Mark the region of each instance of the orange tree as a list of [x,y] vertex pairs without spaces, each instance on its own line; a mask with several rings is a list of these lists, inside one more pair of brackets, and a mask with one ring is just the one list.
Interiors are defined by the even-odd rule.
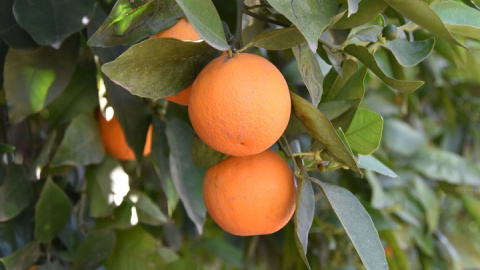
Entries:
[[[0,59],[2,66],[0,105],[0,269],[68,269],[442,269],[480,269],[480,0],[315,0],[293,1],[271,0],[71,0],[5,0],[0,2]],[[251,86],[269,78],[270,72],[256,66],[237,67],[245,77],[226,78],[219,102],[229,100],[231,106],[198,97],[195,107],[203,114],[194,116],[200,123],[213,109],[243,116],[229,125],[212,121],[217,133],[258,121],[273,110],[292,112],[287,126],[275,126],[275,136],[270,132],[276,117],[259,124],[249,138],[270,135],[279,140],[266,147],[280,155],[276,162],[287,162],[295,178],[289,184],[289,171],[262,158],[257,164],[239,166],[240,159],[254,160],[251,156],[228,158],[227,178],[240,183],[228,187],[230,193],[242,188],[242,197],[228,196],[217,183],[225,154],[212,149],[192,128],[188,107],[169,102],[165,98],[179,93],[191,85],[205,65],[222,54],[226,61],[234,61],[237,55],[254,54],[271,62],[281,73],[289,87],[290,103],[267,97],[264,103],[252,97],[268,88]],[[296,190],[294,215],[281,230],[269,235],[237,236],[224,231],[209,217],[202,192],[205,173],[210,166],[205,190],[216,218],[236,227],[261,225],[282,204],[268,201],[285,195],[268,186],[286,176],[286,188]],[[137,159],[120,160],[104,151],[97,116],[99,109],[109,119],[113,117],[120,123],[122,135]],[[183,17],[203,39],[191,42],[166,37],[148,38],[174,26]],[[235,208],[231,200],[246,200],[254,195],[261,198],[243,208]],[[151,154],[143,155],[150,124],[152,128]],[[237,139],[246,134],[225,135]],[[252,234],[262,234],[273,230],[259,230]],[[217,136],[210,140],[223,145]],[[286,211],[283,217],[288,219],[292,211]]]

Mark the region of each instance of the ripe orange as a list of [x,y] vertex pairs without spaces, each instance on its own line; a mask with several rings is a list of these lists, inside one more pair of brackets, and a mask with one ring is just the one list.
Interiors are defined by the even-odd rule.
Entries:
[[296,186],[293,174],[288,164],[275,151],[267,150],[259,154],[241,157],[231,156],[207,170],[203,185],[203,193],[207,211],[214,221],[224,230],[232,234],[242,236],[269,234],[278,231],[287,224],[295,211]]
[[[172,27],[150,37],[151,38],[167,37],[174,38],[181,40],[189,40],[194,41],[202,39],[198,34],[193,27],[189,22],[182,18]],[[191,85],[185,89],[179,93],[166,97],[166,99],[170,101],[178,104],[188,106],[188,100],[191,89]]]
[[[105,148],[106,152],[120,160],[135,160],[135,154],[128,145],[125,138],[124,133],[116,117],[114,117],[109,121],[106,120],[102,114],[98,111],[97,117],[99,124],[101,135],[102,142]],[[147,155],[151,152],[151,148],[152,126],[150,126],[147,135],[143,154]]]
[[264,58],[253,54],[239,53],[230,58],[227,54],[223,54],[205,66],[194,81],[190,97],[188,110],[190,119],[194,129],[200,138],[208,145],[214,149],[229,155],[238,156],[245,156],[259,153],[267,149],[276,142],[283,133],[289,121],[291,109],[291,104],[288,86],[282,74],[273,64]]

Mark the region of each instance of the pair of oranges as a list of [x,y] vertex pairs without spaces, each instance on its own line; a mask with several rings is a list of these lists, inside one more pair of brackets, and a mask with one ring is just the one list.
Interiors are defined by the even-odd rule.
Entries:
[[[173,102],[188,106],[189,118],[196,133],[207,145],[220,152],[231,156],[208,169],[204,178],[203,191],[206,208],[213,220],[223,229],[229,233],[242,236],[268,234],[278,231],[289,221],[295,209],[296,190],[295,179],[289,166],[281,156],[269,149],[282,135],[290,118],[291,104],[288,86],[281,72],[270,62],[264,58],[253,54],[241,53],[230,56],[224,53],[207,64],[198,75],[192,85],[179,93],[165,98]],[[195,41],[201,39],[190,23],[182,19],[171,28],[163,31],[151,38],[167,37]]]

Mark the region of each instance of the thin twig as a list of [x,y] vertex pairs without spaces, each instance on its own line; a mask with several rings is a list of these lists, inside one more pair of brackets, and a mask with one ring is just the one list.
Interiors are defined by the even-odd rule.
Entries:
[[243,13],[250,16],[262,21],[263,21],[277,25],[284,27],[289,27],[290,25],[268,18],[262,16],[252,12],[248,10],[245,10]]

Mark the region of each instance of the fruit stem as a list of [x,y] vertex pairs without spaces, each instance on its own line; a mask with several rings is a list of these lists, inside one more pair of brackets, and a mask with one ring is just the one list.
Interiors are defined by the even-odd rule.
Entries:
[[233,53],[232,50],[228,50],[227,53],[228,53],[228,57],[231,58],[233,57]]

